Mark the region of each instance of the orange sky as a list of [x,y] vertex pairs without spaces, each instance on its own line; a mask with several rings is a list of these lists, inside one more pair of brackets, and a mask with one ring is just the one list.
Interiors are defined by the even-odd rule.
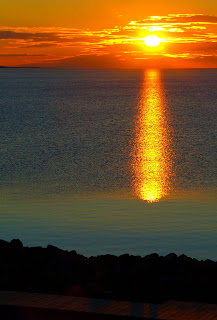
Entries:
[[[47,67],[94,68],[134,68],[157,67],[167,68],[180,67],[217,67],[217,4],[212,0],[201,1],[189,0],[176,1],[169,0],[163,1],[125,0],[36,0],[15,0],[11,1],[1,0],[0,7],[0,65],[29,65]],[[160,46],[153,48],[147,47],[144,42],[144,38],[149,35],[156,35],[162,39]]]

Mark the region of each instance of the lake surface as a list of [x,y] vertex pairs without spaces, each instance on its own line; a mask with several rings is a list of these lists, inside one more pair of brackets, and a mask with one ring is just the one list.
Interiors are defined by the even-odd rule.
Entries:
[[210,258],[216,260],[217,224],[217,69],[150,70],[140,71],[25,69],[1,69],[0,74],[0,92],[1,146],[0,163],[1,179],[0,235],[2,239],[20,238],[25,245],[46,245],[50,243],[65,249],[74,249],[83,254],[88,255],[111,253],[116,254],[128,253],[143,255],[154,252],[164,255],[171,252],[182,253],[201,259]]

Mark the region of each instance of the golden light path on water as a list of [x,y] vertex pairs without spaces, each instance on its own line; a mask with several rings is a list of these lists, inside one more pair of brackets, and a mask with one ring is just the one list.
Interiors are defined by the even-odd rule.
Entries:
[[161,75],[159,70],[145,70],[142,92],[138,108],[138,117],[136,125],[136,136],[133,165],[134,177],[134,187],[136,195],[141,199],[150,202],[158,201],[163,197],[167,195],[169,191],[169,178],[171,162],[170,160],[169,143],[169,135],[165,112],[165,102],[161,80]]

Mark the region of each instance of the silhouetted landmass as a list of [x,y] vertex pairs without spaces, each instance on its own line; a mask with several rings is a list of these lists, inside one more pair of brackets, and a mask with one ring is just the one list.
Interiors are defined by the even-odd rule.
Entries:
[[35,68],[33,69],[37,68],[41,68],[39,67],[25,67],[11,66],[0,66],[0,68],[14,68],[18,69],[23,68],[21,69],[25,68],[23,69],[28,68],[28,69],[31,68]]
[[78,254],[74,251],[65,251],[51,245],[46,248],[38,247],[24,247],[21,241],[17,239],[9,242],[0,239],[0,254],[1,258],[0,269],[0,290],[9,290],[54,293],[68,295],[115,299],[137,301],[156,302],[162,302],[169,299],[187,301],[195,301],[202,302],[217,303],[217,296],[216,292],[217,282],[217,262],[209,260],[201,261],[190,258],[185,255],[178,256],[172,253],[164,257],[157,254],[153,254],[143,257],[125,254],[120,256],[108,255],[97,256],[88,258]]

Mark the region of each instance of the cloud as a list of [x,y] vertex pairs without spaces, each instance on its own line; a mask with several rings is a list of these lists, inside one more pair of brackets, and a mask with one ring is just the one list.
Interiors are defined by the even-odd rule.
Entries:
[[40,42],[42,43],[36,43],[38,44],[32,43],[28,45],[25,45],[19,47],[21,48],[46,48],[58,46],[58,44],[54,43],[46,43]]
[[166,16],[150,16],[145,18],[145,19],[137,21],[132,21],[135,22],[131,25],[142,24],[159,24],[170,23],[174,24],[181,23],[179,24],[186,23],[212,23],[217,24],[217,16],[212,15],[194,14],[170,14]]
[[[6,27],[0,27],[0,40],[6,40],[10,41],[10,45],[20,44],[22,47],[29,48],[33,47],[37,48],[56,46],[60,45],[70,47],[86,45],[87,48],[92,45],[100,47],[101,45],[108,46],[119,43],[129,43],[138,40],[139,36],[145,33],[156,32],[164,36],[164,42],[170,42],[170,37],[173,36],[172,41],[180,42],[180,39],[192,42],[197,41],[210,41],[209,33],[210,35],[211,28],[216,27],[217,21],[217,16],[198,14],[172,14],[165,16],[150,16],[146,17],[142,20],[136,21],[131,21],[128,25],[124,26],[115,27],[112,29],[104,29],[100,31],[90,30],[89,29],[83,30],[72,28],[26,28],[11,28],[8,30],[3,29]],[[216,34],[216,29],[213,33]]]
[[[136,60],[147,60],[151,52],[152,60],[157,60],[162,61],[164,56],[168,64],[169,57],[172,59],[191,59],[196,59],[196,55],[203,57],[208,54],[215,57],[217,49],[217,16],[212,15],[194,14],[170,14],[166,16],[146,16],[143,20],[131,21],[127,25],[117,26],[113,28],[100,30],[80,29],[61,27],[10,27],[0,26],[0,41],[2,57],[23,57],[23,64],[28,60],[50,66],[62,65],[75,68],[108,68],[117,68],[129,64],[137,66]],[[147,48],[144,44],[144,37],[151,34],[156,34],[163,40],[160,49],[154,49]],[[53,60],[43,59],[43,53],[46,49],[47,56],[53,56]],[[32,56],[32,59],[24,59]],[[34,57],[40,57],[35,60]]]
[[217,16],[206,15],[200,14],[194,14],[190,15],[169,15],[168,18],[161,19],[161,22],[166,22],[183,23],[206,23],[217,24]]
[[[86,46],[99,44],[105,43],[105,41],[118,41],[120,37],[116,35],[112,35],[112,31],[106,30],[101,31],[103,32],[94,32],[70,29],[61,29],[57,28],[57,33],[53,32],[53,28],[43,28],[43,32],[32,32],[32,28],[29,28],[29,33],[27,27],[25,32],[20,31],[20,29],[21,28],[15,28],[12,30],[5,30],[0,27],[0,40],[7,40],[11,47],[28,48],[45,48],[57,46],[71,46],[71,47],[79,45],[81,46],[86,45]],[[15,31],[18,29],[19,31]],[[52,30],[52,32],[49,31]]]
[[125,30],[134,30],[134,32],[140,30],[146,30],[150,32],[160,32],[183,33],[187,31],[201,34],[206,32],[207,28],[215,28],[216,33],[217,16],[212,16],[200,14],[170,14],[166,16],[150,16],[138,21],[131,21],[125,28]]
[[150,54],[139,58],[133,59],[129,57],[125,57],[125,59],[113,54],[95,55],[84,55],[72,57],[67,57],[63,59],[49,60],[43,63],[27,64],[22,66],[34,66],[56,68],[62,68],[85,69],[141,69],[150,67],[165,68],[199,68],[204,66],[208,67],[212,67],[217,66],[217,56],[208,55],[189,54],[181,53],[179,54],[163,54],[153,58],[153,55]]
[[22,32],[10,31],[4,30],[6,31],[0,31],[0,39],[2,40],[19,39],[28,40],[28,39],[36,41],[40,41],[44,40],[57,41],[61,39],[54,33],[40,33]]
[[42,57],[47,55],[41,54],[0,54],[1,57]]

